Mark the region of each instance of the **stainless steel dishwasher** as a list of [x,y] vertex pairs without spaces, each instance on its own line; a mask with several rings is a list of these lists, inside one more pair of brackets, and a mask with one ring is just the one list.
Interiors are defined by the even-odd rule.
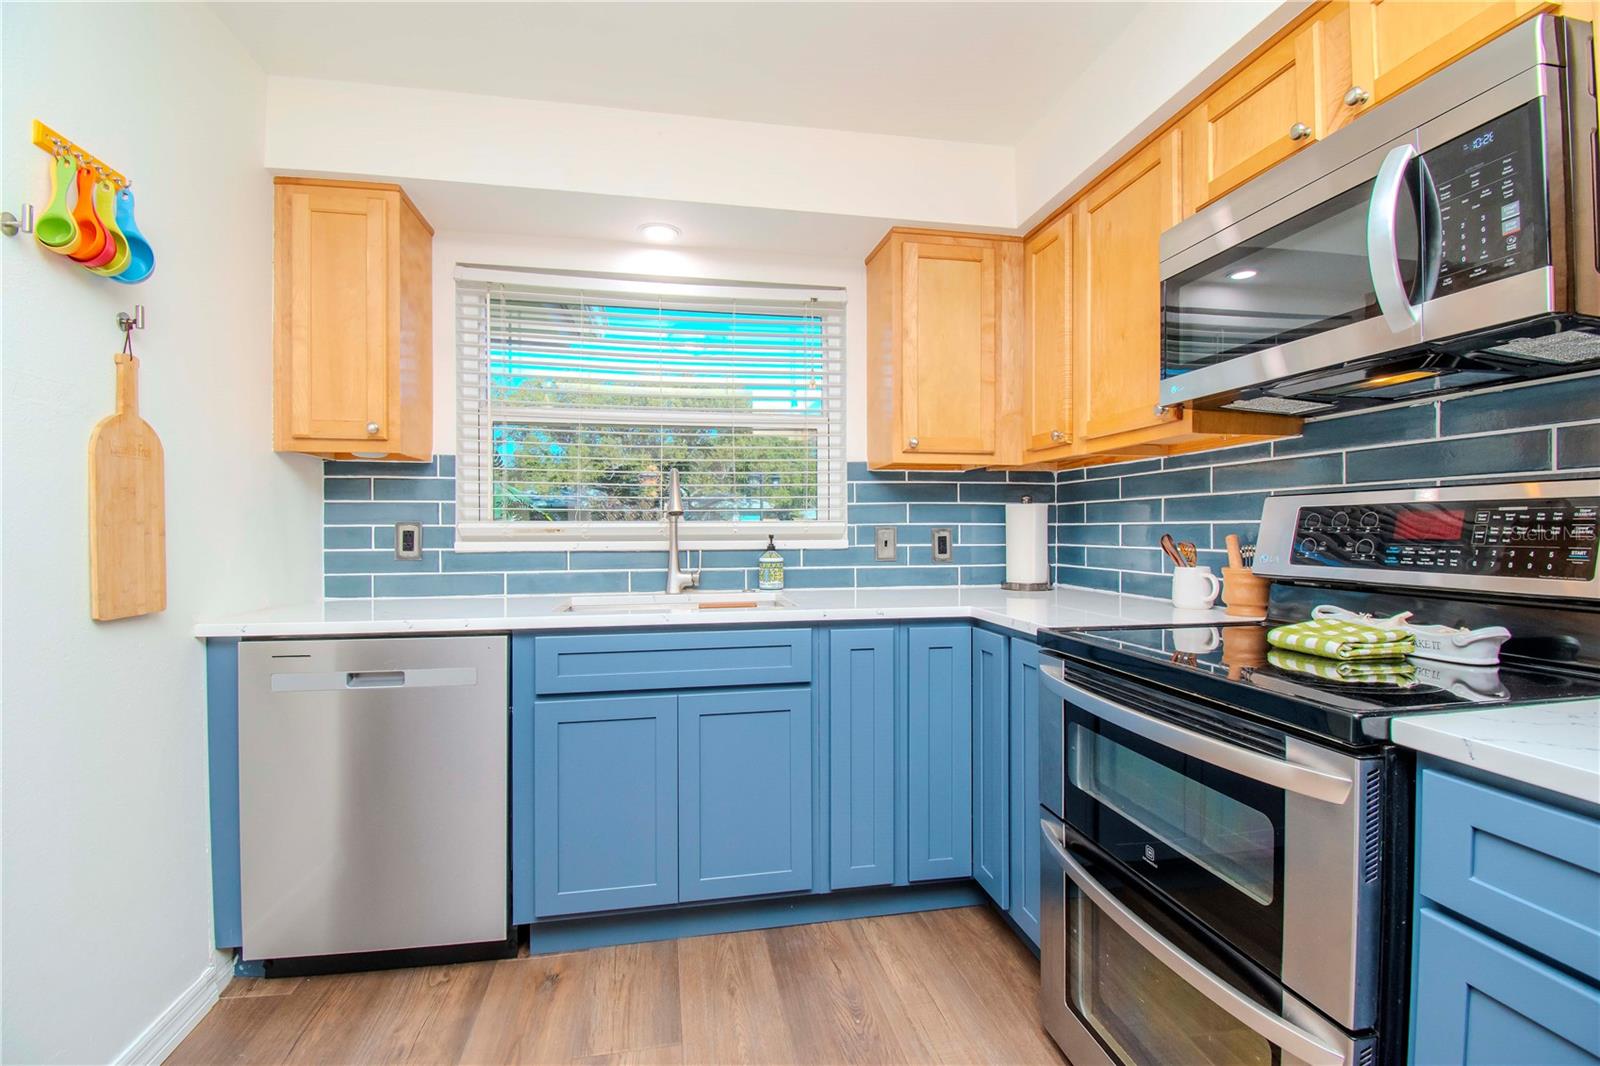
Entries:
[[239,652],[239,769],[243,958],[266,961],[268,974],[367,968],[503,955],[514,948],[508,914],[508,727],[507,640],[503,635],[300,641],[245,641]]

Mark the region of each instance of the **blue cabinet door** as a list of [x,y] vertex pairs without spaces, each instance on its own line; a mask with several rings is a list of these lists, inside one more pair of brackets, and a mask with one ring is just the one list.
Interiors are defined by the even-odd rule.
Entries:
[[669,695],[537,700],[534,704],[534,907],[538,917],[667,904],[678,899],[678,775],[677,698]]
[[1033,642],[1013,637],[1010,648],[1011,760],[1011,894],[1010,913],[1019,928],[1038,946],[1040,942],[1040,901],[1039,728],[1040,690],[1038,674],[1041,650]]
[[1464,1066],[1468,1064],[1537,1064],[1541,1066],[1600,1065],[1600,991],[1433,909],[1423,907],[1418,916],[1416,982],[1414,996],[1411,1057],[1413,1066]]
[[907,731],[908,820],[907,835],[910,881],[971,877],[972,713],[972,627],[963,625],[914,626],[908,630]]
[[829,739],[830,856],[829,885],[834,889],[889,885],[894,877],[895,686],[894,681],[895,630],[891,627],[834,629],[829,636]]
[[974,629],[972,677],[973,689],[973,876],[1000,908],[1009,907],[1010,869],[1010,827],[1009,762],[1010,710],[1008,698],[1007,638],[990,630]]
[[727,690],[685,694],[678,697],[680,751],[679,776],[680,900],[705,900],[809,889],[812,883],[812,741],[811,692],[808,687]]

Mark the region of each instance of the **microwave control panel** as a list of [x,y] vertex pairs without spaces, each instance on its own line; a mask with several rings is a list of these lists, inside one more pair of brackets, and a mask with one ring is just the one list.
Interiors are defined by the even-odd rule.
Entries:
[[1458,501],[1446,503],[1386,503],[1302,507],[1297,511],[1291,563],[1330,568],[1444,573],[1589,581],[1596,576],[1597,516],[1600,512],[1600,497],[1576,497],[1563,499]]
[[1423,154],[1437,192],[1441,220],[1439,276],[1432,296],[1442,296],[1549,265],[1550,259],[1543,150],[1543,113],[1538,99]]

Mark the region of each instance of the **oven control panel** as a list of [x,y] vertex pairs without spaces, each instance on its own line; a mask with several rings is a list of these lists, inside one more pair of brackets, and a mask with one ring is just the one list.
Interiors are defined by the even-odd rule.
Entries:
[[1566,498],[1500,499],[1442,502],[1380,502],[1298,507],[1290,562],[1302,566],[1587,581],[1596,576],[1597,517],[1600,513],[1600,496]]

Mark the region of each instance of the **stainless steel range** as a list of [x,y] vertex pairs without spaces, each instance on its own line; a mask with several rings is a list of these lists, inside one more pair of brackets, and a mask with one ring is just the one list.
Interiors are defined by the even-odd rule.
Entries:
[[[1256,572],[1276,579],[1267,623],[1042,633],[1047,655],[1041,669],[1042,1012],[1046,1026],[1076,1066],[1267,1063],[1366,1066],[1404,1061],[1409,943],[1412,759],[1387,741],[1394,714],[1600,697],[1600,588],[1595,559],[1600,482],[1592,479],[1270,498],[1264,514]],[[1415,659],[1393,676],[1357,682],[1268,650],[1270,626],[1305,619],[1321,604],[1382,617],[1411,610],[1414,622],[1512,631],[1495,667]]]

